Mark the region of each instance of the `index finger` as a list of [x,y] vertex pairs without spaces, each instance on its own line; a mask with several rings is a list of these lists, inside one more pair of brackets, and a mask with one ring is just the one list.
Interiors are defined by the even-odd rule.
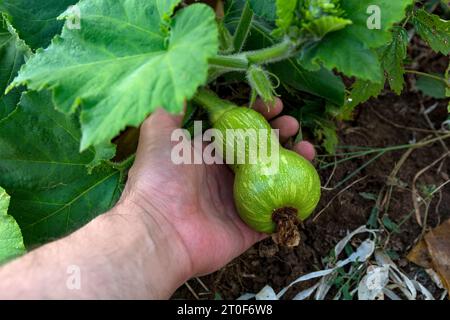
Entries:
[[253,107],[254,110],[257,111],[263,115],[267,120],[271,120],[277,116],[282,112],[283,108],[283,104],[281,100],[282,99],[276,98],[273,104],[274,105],[266,104],[262,99],[258,98],[255,103]]

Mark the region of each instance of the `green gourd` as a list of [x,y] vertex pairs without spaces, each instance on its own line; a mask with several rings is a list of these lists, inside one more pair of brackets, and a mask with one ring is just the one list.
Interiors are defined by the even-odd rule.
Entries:
[[[234,162],[230,166],[235,173],[234,192],[235,205],[242,220],[253,229],[260,232],[274,235],[274,240],[281,245],[290,246],[295,246],[299,244],[300,236],[298,231],[297,224],[309,217],[319,202],[321,192],[319,175],[311,163],[296,153],[286,149],[279,145],[278,137],[272,133],[262,138],[267,139],[268,151],[273,143],[279,151],[279,155],[275,171],[267,171],[274,168],[273,163],[262,161],[258,157],[255,162],[249,162],[250,143],[245,140],[245,163],[236,163],[237,155],[236,140],[227,141],[226,130],[231,129],[238,134],[245,134],[246,130],[252,129],[256,130],[263,129],[271,132],[269,123],[261,114],[250,108],[237,106],[219,98],[212,92],[201,89],[194,100],[207,109],[214,128],[222,134],[223,139],[217,139],[215,142],[223,153],[224,159],[231,156]],[[235,147],[234,154],[230,155],[225,154],[232,143]]]

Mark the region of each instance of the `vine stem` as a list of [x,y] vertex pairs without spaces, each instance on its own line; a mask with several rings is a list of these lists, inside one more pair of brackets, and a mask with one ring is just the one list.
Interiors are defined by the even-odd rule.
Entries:
[[119,163],[115,163],[110,161],[109,163],[113,168],[118,170],[122,172],[129,169],[133,164],[136,158],[136,154],[134,154],[132,155],[123,161]]
[[408,14],[405,20],[402,25],[402,28],[405,28],[412,16],[412,13],[408,13]]
[[221,55],[210,58],[208,62],[209,62],[210,67],[214,67],[220,69],[226,70],[245,71],[247,70],[249,66],[249,62],[246,56],[244,55],[234,55],[226,56]]
[[414,70],[405,70],[406,73],[414,74],[423,76],[427,77],[440,81],[444,82],[448,87],[449,85],[445,79],[438,76],[437,76],[423,72],[418,71]]
[[244,46],[251,28],[252,23],[254,14],[250,6],[249,1],[246,1],[240,20],[234,35],[233,43],[235,52],[241,52]]
[[259,50],[246,53],[246,56],[249,62],[257,64],[266,64],[275,62],[289,58],[295,53],[294,46],[291,40],[286,40],[282,42],[275,45],[271,47]]
[[210,66],[219,69],[246,72],[251,64],[268,64],[290,58],[295,54],[295,47],[290,40],[286,40],[271,47],[264,49],[253,51],[244,52],[240,54],[227,56],[220,55],[210,58],[209,61]]

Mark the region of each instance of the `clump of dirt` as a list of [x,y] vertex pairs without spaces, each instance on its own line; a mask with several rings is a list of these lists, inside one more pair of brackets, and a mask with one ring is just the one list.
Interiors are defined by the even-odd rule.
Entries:
[[[396,263],[407,272],[418,277],[426,283],[433,294],[435,289],[426,275],[413,265],[409,264],[404,257],[420,236],[422,229],[416,222],[411,194],[412,183],[417,172],[429,165],[441,156],[450,146],[447,139],[445,146],[438,141],[432,144],[414,150],[401,167],[394,181],[387,181],[393,169],[408,149],[388,152],[358,172],[354,172],[369,161],[373,155],[359,158],[319,171],[323,183],[332,177],[329,186],[331,188],[351,174],[355,174],[347,183],[335,190],[325,191],[316,212],[324,211],[318,217],[307,220],[301,230],[300,246],[293,248],[279,247],[270,239],[257,244],[217,273],[201,278],[205,285],[210,289],[210,293],[204,293],[205,289],[194,280],[190,281],[191,288],[198,293],[203,293],[200,298],[211,299],[219,297],[225,299],[235,299],[245,292],[256,293],[266,285],[272,286],[276,291],[281,289],[303,274],[321,269],[325,266],[322,260],[347,233],[367,223],[376,202],[367,199],[366,194],[378,195],[382,191],[392,187],[392,191],[389,203],[384,203],[379,218],[387,217],[398,226],[398,230],[391,232],[386,249],[397,255]],[[448,118],[446,101],[439,102],[427,99],[411,91],[399,97],[392,94],[386,94],[365,104],[359,108],[354,121],[341,124],[339,129],[340,145],[347,146],[383,147],[409,144],[433,135],[428,122],[422,114],[423,108],[438,102],[438,106],[428,116],[431,122],[437,127]],[[428,212],[427,227],[434,227],[450,216],[450,188],[442,188],[436,197],[431,201]],[[447,158],[440,166],[434,167],[424,173],[417,182],[417,186],[439,186],[449,179],[450,164]],[[190,299],[195,298],[186,287],[181,287],[173,297],[180,298]],[[284,297],[290,299],[303,288],[308,287],[311,283],[295,285]],[[342,193],[342,188],[359,179],[359,181]],[[350,149],[339,149],[339,153],[355,151]]]

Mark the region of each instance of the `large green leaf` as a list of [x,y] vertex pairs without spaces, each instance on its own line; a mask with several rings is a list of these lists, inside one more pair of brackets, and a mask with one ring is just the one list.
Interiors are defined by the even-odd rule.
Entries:
[[25,57],[30,55],[30,50],[18,37],[15,31],[10,24],[5,21],[0,13],[0,119],[4,118],[7,115],[15,108],[20,98],[21,89],[17,88],[15,89],[7,95],[4,94],[5,90],[8,85],[14,78],[19,70],[20,66],[24,63]]
[[109,209],[115,202],[119,195],[121,184],[121,172],[104,163],[96,168],[89,175],[87,166],[98,157],[95,149],[91,148],[80,154],[78,150],[81,135],[77,119],[56,111],[51,102],[50,94],[29,92],[24,94],[18,107],[6,118],[0,121],[0,183],[11,196],[10,214],[14,217],[20,226],[27,245],[39,244],[64,235],[81,226],[97,215]]
[[58,16],[67,9],[70,5],[74,5],[79,0],[2,0],[0,3],[0,11],[6,12],[13,25],[18,31],[20,38],[24,40],[31,48],[35,49],[48,46],[51,40],[56,34],[60,32],[63,22],[57,20]]
[[389,82],[391,89],[398,94],[402,92],[404,84],[404,67],[403,62],[407,55],[407,48],[409,40],[407,32],[404,28],[400,27],[395,27],[390,44],[385,47],[382,51],[381,57],[382,65]]
[[20,229],[18,225],[12,216],[8,215],[7,211],[9,206],[10,198],[3,188],[0,187],[0,264],[1,264],[26,252],[24,245],[22,235]]
[[[438,99],[446,99],[446,89],[448,89],[448,85],[447,87],[443,75],[437,74],[433,74],[434,77],[425,76],[419,75],[416,82],[416,88],[426,95]],[[440,77],[442,80],[435,79]]]
[[344,107],[344,118],[350,118],[353,111],[355,107],[362,103],[367,101],[373,97],[377,97],[381,93],[384,88],[384,81],[380,83],[371,83],[373,82],[358,79],[353,85],[352,88],[351,93],[348,98]]
[[369,79],[375,82],[381,82],[383,78],[380,72],[380,63],[377,55],[375,51],[367,47],[351,35],[351,31],[347,29],[342,30],[328,35],[321,41],[306,48],[299,57],[299,63],[305,68],[311,70],[318,70],[321,64],[329,70],[333,70],[334,68],[348,76],[355,76],[362,79]]
[[[384,80],[379,71],[380,67],[377,56],[372,49],[380,47],[387,44],[391,38],[390,31],[394,23],[401,21],[404,17],[406,7],[411,4],[413,0],[346,0],[341,2],[341,7],[345,12],[345,17],[354,23],[344,29],[328,34],[319,42],[306,48],[299,58],[302,65],[310,69],[317,69],[318,65],[322,64],[329,69],[335,68],[349,76],[355,76],[365,80],[369,80],[380,83]],[[381,21],[379,29],[368,28],[371,19],[370,8],[379,9]]]
[[127,126],[138,126],[156,107],[163,107],[173,113],[182,112],[184,101],[194,95],[198,87],[207,81],[208,59],[218,52],[218,35],[214,12],[210,7],[202,4],[194,4],[178,11],[170,22],[171,26],[169,36],[165,37],[165,20],[160,18],[168,16],[161,9],[173,10],[173,6],[159,6],[160,1],[136,0],[83,0],[78,4],[81,14],[81,30],[64,28],[61,37],[54,40],[49,48],[44,51],[39,50],[21,71],[13,83],[14,85],[27,84],[29,88],[38,90],[51,87],[57,108],[67,113],[75,112],[80,105],[82,130],[81,150],[111,139]]
[[439,16],[429,13],[422,9],[418,9],[415,13],[413,17],[413,23],[415,27],[417,32],[421,37],[424,40],[429,44],[434,51],[447,55],[450,53],[450,21],[443,20]]
[[[256,15],[267,20],[268,21],[275,21],[276,17],[276,0],[248,0],[251,6],[252,9]],[[247,0],[230,0],[231,2],[236,1],[238,2],[247,1]]]
[[317,40],[319,40],[326,36],[329,33],[335,32],[342,29],[351,24],[353,24],[351,20],[339,17],[329,16],[324,16],[303,25],[304,30],[313,36]]
[[290,59],[290,60],[274,64],[269,66],[269,70],[275,74],[285,84],[297,90],[310,93],[327,100],[339,106],[344,105],[345,91],[345,87],[341,79],[328,70],[322,68],[320,70],[313,72],[306,70],[299,65],[296,60]]
[[[351,30],[351,35],[353,36],[370,48],[377,48],[383,46],[391,40],[391,36],[390,31],[395,23],[402,21],[405,16],[405,9],[415,1],[413,0],[346,0],[341,2],[341,7],[346,13],[347,17],[353,21],[352,25],[347,28]],[[368,13],[368,8],[374,8],[379,7],[381,20],[380,29],[369,29],[368,26],[369,17],[374,13]]]
[[298,0],[276,0],[276,8],[277,16],[276,23],[278,30],[286,34],[294,19]]

